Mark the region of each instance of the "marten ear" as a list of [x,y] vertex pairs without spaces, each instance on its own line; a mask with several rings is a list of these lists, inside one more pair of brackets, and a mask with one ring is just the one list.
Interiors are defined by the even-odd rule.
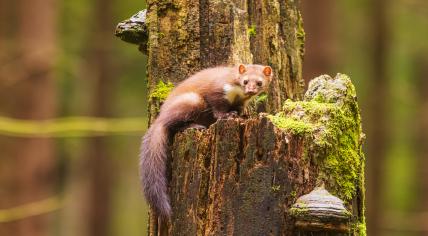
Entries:
[[241,64],[239,66],[239,73],[242,74],[246,72],[246,68],[245,65]]
[[272,68],[270,66],[266,66],[263,70],[263,74],[266,76],[271,76],[272,74]]

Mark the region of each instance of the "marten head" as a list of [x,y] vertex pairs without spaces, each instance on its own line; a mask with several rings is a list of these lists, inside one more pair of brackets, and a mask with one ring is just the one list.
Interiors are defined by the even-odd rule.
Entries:
[[242,65],[242,64],[238,66],[239,77],[239,83],[242,88],[244,92],[245,96],[251,97],[259,94],[262,92],[267,91],[270,82],[272,78],[272,69],[270,66],[256,65]]

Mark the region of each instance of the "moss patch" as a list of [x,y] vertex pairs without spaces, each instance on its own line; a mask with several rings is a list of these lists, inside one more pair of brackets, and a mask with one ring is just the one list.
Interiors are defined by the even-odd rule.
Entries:
[[160,81],[156,86],[149,96],[149,99],[156,99],[161,102],[163,102],[167,97],[171,91],[174,87],[174,85],[170,82],[165,83],[162,81]]
[[284,129],[295,135],[300,135],[313,132],[314,128],[312,124],[291,118],[286,117],[283,112],[281,112],[275,115],[269,115],[268,118],[278,127],[282,129]]
[[292,215],[292,216],[297,218],[302,216],[306,216],[309,210],[303,203],[302,205],[301,203],[300,208],[296,208],[294,207],[289,210],[290,215]]
[[164,0],[159,0],[157,1],[156,2],[157,6],[158,10],[157,8],[158,15],[164,15],[167,10],[171,10],[175,11],[180,9],[180,5],[177,4],[170,1]]
[[331,189],[333,193],[345,201],[349,203],[357,193],[358,186],[361,186],[361,177],[364,157],[361,150],[361,121],[355,95],[355,89],[350,80],[347,76],[339,74],[335,79],[325,76],[318,77],[311,82],[304,101],[294,102],[290,100],[286,101],[283,107],[283,111],[273,116],[269,116],[272,122],[278,127],[292,134],[304,135],[312,145],[310,149],[306,155],[320,166],[319,182],[324,182],[327,188]]
[[263,103],[267,101],[267,96],[268,98],[267,94],[264,93],[260,95],[255,98],[255,104],[257,105]]
[[357,227],[357,231],[359,236],[365,236],[367,235],[366,230],[366,224],[364,223],[359,223]]
[[[275,115],[269,117],[276,126],[294,135],[298,134],[303,136],[306,141],[310,144],[305,156],[319,167],[319,171],[318,182],[325,184],[327,189],[350,205],[351,202],[357,194],[360,188],[363,188],[364,174],[363,170],[364,166],[364,157],[361,147],[361,141],[364,136],[361,129],[361,120],[357,103],[355,89],[350,79],[345,75],[338,74],[334,79],[326,75],[318,77],[310,82],[309,88],[305,95],[304,101],[300,101],[294,102],[288,99],[284,104],[283,111]],[[354,229],[358,231],[365,231],[363,216],[358,222]],[[360,232],[359,235],[365,235]]]
[[256,31],[256,26],[255,25],[251,25],[251,27],[247,29],[247,32],[249,36],[255,36],[257,32]]

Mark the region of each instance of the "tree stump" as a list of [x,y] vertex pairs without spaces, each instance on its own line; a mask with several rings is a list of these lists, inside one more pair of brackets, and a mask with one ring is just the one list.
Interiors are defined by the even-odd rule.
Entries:
[[[307,92],[303,92],[302,67],[304,33],[297,0],[263,0],[249,1],[227,0],[149,0],[147,12],[141,13],[129,21],[133,24],[127,27],[121,24],[116,33],[124,40],[138,44],[140,51],[148,55],[149,110],[150,122],[156,117],[163,100],[173,84],[183,80],[195,72],[208,67],[241,63],[249,63],[271,65],[275,75],[266,98],[256,99],[269,114],[252,115],[247,119],[230,119],[220,120],[205,130],[188,129],[176,135],[172,144],[168,167],[169,189],[173,211],[171,222],[167,224],[159,222],[155,214],[150,213],[149,235],[365,235],[364,204],[364,158],[361,148],[362,139],[361,124],[354,86],[346,75],[339,75],[333,79],[328,76],[321,76],[312,81]],[[313,215],[312,209],[301,204],[299,210],[291,210],[298,198],[323,185],[327,191],[342,200],[347,211],[341,215],[350,218],[340,224],[341,232],[328,230],[336,223]],[[296,218],[306,219],[309,214],[313,231],[296,226]],[[127,28],[133,32],[126,33]]]
[[[173,209],[172,222],[169,227],[169,235],[297,235],[313,235],[314,232],[301,231],[294,226],[295,220],[291,215],[290,209],[299,196],[309,193],[317,186],[325,185],[326,189],[344,201],[346,207],[353,215],[347,223],[350,235],[365,235],[363,178],[364,156],[361,150],[362,135],[359,111],[354,88],[349,78],[343,75],[339,75],[334,79],[324,75],[312,81],[303,101],[286,101],[282,111],[276,115],[263,115],[259,118],[219,120],[207,130],[187,130],[177,135],[172,146],[170,184],[170,192]],[[343,235],[337,232],[330,235]]]

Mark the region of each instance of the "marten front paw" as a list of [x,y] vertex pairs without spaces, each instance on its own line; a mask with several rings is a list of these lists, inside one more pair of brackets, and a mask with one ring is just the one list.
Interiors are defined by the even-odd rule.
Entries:
[[217,112],[214,114],[216,119],[225,119],[234,118],[238,118],[239,116],[237,111],[232,111],[230,112]]
[[230,118],[239,118],[239,115],[237,111],[232,111],[228,113],[227,112],[227,117]]
[[202,130],[207,129],[207,127],[203,125],[197,124],[192,124],[187,127],[185,128],[187,129],[191,129]]

